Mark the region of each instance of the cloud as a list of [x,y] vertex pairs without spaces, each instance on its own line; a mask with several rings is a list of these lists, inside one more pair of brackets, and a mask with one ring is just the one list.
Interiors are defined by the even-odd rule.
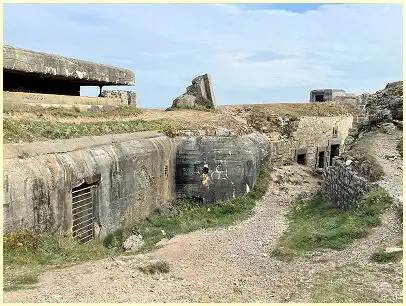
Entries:
[[4,4],[4,42],[11,45],[88,60],[131,69],[136,72],[136,84],[135,89],[143,107],[159,106],[164,107],[171,105],[173,99],[183,92],[193,78],[199,74],[210,73],[213,79],[218,104],[306,101],[310,90],[314,88],[341,88],[357,93],[382,89],[387,82],[402,79],[402,5],[357,4],[323,5],[300,11],[275,9],[269,7],[214,4]]

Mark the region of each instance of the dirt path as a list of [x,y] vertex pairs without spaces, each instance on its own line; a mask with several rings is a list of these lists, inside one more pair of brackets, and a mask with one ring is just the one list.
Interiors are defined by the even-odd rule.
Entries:
[[377,182],[390,193],[394,197],[403,202],[403,190],[402,186],[403,180],[403,161],[398,152],[396,147],[403,133],[397,129],[393,129],[390,134],[384,133],[375,133],[371,139],[371,146],[378,161],[382,167],[385,173],[384,177],[381,181]]
[[[400,233],[391,210],[384,215],[382,226],[374,229],[368,237],[357,241],[350,247],[342,251],[315,252],[312,256],[300,258],[291,262],[282,262],[268,256],[287,226],[286,214],[291,206],[291,201],[298,193],[315,191],[318,186],[318,180],[309,174],[309,170],[298,165],[276,169],[273,175],[282,174],[285,179],[282,185],[272,182],[266,195],[257,205],[252,217],[231,227],[212,230],[199,231],[173,238],[166,246],[150,254],[131,256],[123,256],[116,260],[108,259],[82,264],[59,270],[50,271],[42,275],[36,288],[4,293],[4,302],[276,302],[305,301],[309,299],[316,278],[323,272],[334,271],[341,266],[351,263],[366,264],[371,254],[378,245],[393,246]],[[136,268],[153,260],[163,260],[169,263],[171,268],[170,273],[157,276],[143,274]],[[393,301],[400,298],[401,282],[394,282],[386,286],[377,285],[381,295],[390,295]]]

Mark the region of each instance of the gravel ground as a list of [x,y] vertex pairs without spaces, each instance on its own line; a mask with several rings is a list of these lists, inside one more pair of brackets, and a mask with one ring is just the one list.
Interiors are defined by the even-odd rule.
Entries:
[[[292,205],[292,198],[304,192],[311,193],[319,188],[319,180],[310,175],[308,169],[299,165],[293,165],[276,169],[272,176],[276,179],[271,183],[266,196],[257,203],[254,214],[247,220],[227,228],[198,231],[173,238],[162,248],[148,254],[105,259],[73,266],[68,268],[49,271],[41,275],[39,284],[34,288],[4,293],[4,302],[288,302],[309,301],[314,283],[321,273],[327,273],[349,263],[368,264],[369,258],[378,246],[393,246],[401,236],[393,211],[384,213],[382,226],[375,228],[368,237],[358,240],[344,251],[332,251],[314,252],[309,256],[305,256],[288,263],[279,261],[269,256],[278,239],[287,228],[286,214]],[[383,296],[389,296],[391,301],[401,301],[402,269],[400,264],[391,275],[392,282],[384,286],[379,282],[376,291]],[[161,275],[144,275],[136,268],[155,260],[163,260],[169,263],[171,272]],[[276,182],[278,174],[282,175],[283,181]]]
[[402,186],[403,180],[403,160],[396,148],[397,145],[402,135],[402,131],[395,129],[390,134],[382,133],[374,133],[373,137],[371,137],[371,147],[374,151],[374,154],[378,161],[381,165],[385,173],[384,178],[378,182],[379,185],[386,189],[391,196],[403,202],[403,190]]

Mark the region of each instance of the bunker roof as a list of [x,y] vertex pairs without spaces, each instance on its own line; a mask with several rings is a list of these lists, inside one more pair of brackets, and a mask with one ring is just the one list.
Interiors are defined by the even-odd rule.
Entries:
[[77,82],[83,85],[135,85],[135,73],[129,70],[95,63],[76,59],[24,49],[18,48],[8,45],[4,45],[3,50],[3,70],[14,73],[19,73],[29,75],[45,76],[57,79],[64,79]]

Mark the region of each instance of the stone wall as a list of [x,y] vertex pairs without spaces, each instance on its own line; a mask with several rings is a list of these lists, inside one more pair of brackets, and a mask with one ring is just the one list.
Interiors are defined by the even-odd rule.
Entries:
[[296,152],[295,156],[299,153],[306,153],[306,165],[315,169],[318,157],[318,153],[324,151],[325,153],[325,164],[328,164],[331,145],[340,144],[340,153],[343,151],[345,139],[348,135],[348,132],[353,123],[353,116],[318,117],[315,116],[311,117],[301,117],[298,122],[298,126],[295,131],[292,132],[293,140],[293,147]]
[[338,158],[333,158],[333,165],[327,168],[324,173],[324,178],[322,188],[322,195],[324,200],[337,207],[347,210],[354,209],[358,201],[367,193],[375,189],[377,185],[369,182],[365,179],[346,167],[344,162]]
[[106,98],[110,98],[119,99],[120,103],[124,105],[136,105],[136,93],[131,91],[115,90],[103,90],[102,92],[102,96]]
[[288,164],[291,164],[294,160],[295,155],[294,157],[295,152],[292,141],[291,139],[282,139],[284,140],[271,141],[270,144],[270,150],[269,148],[270,154],[270,159],[272,166],[280,166]]
[[178,196],[185,196],[211,202],[244,194],[254,186],[258,172],[266,154],[266,141],[264,137],[255,135],[224,137],[205,136],[199,137],[181,137],[171,138],[155,132],[138,133],[87,137],[73,139],[19,144],[8,144],[4,146],[4,200],[3,211],[5,233],[22,228],[39,232],[56,232],[71,233],[73,224],[72,207],[72,189],[86,183],[95,183],[97,187],[97,210],[95,230],[97,236],[102,237],[121,227],[126,221],[144,218],[157,208],[164,208],[170,200]]

